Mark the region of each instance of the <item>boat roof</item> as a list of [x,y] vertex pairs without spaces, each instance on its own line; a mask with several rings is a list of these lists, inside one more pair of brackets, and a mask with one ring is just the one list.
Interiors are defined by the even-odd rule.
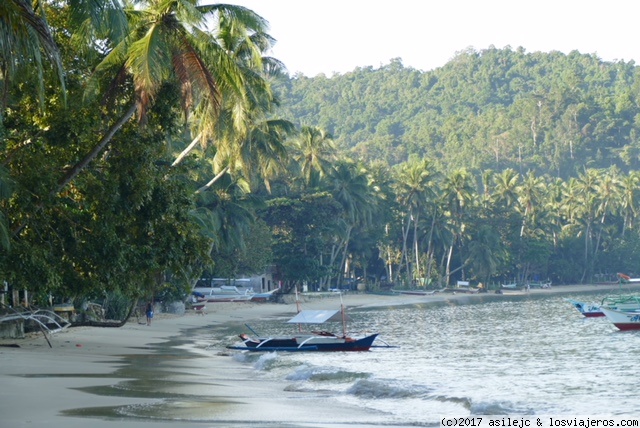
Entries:
[[342,321],[342,316],[340,310],[303,310],[294,317],[288,321],[288,323],[303,324],[321,324],[327,322],[338,322]]

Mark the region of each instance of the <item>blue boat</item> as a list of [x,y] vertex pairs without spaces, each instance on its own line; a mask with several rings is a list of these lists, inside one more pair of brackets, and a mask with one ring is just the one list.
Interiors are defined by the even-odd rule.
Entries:
[[339,310],[303,310],[287,322],[294,324],[322,324],[328,322],[343,321],[343,334],[339,335],[326,331],[312,331],[308,333],[298,333],[288,336],[266,337],[259,337],[253,338],[244,333],[239,336],[243,343],[243,346],[228,346],[229,349],[263,352],[281,351],[290,352],[314,352],[359,351],[369,351],[378,335],[377,333],[358,338],[348,336],[345,331],[346,321],[346,315],[343,308]]

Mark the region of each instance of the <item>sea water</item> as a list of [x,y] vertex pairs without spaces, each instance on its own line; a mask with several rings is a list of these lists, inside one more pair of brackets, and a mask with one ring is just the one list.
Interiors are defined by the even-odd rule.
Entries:
[[[390,426],[396,427],[438,426],[443,416],[495,415],[639,416],[640,410],[637,388],[639,332],[620,332],[604,318],[583,318],[565,298],[596,302],[605,294],[546,295],[542,293],[522,296],[484,296],[463,302],[447,302],[373,308],[356,308],[349,311],[349,332],[363,334],[378,332],[380,339],[393,347],[377,347],[368,352],[322,353],[254,353],[234,352],[220,356],[225,344],[232,344],[237,333],[247,331],[243,325],[213,327],[206,334],[201,330],[164,347],[187,346],[191,351],[180,359],[146,368],[151,377],[168,381],[154,405],[116,409],[119,416],[198,421],[217,426],[289,426],[293,427]],[[282,333],[293,329],[282,318],[255,323],[249,327],[265,335]],[[229,359],[220,371],[211,366],[212,356]]]

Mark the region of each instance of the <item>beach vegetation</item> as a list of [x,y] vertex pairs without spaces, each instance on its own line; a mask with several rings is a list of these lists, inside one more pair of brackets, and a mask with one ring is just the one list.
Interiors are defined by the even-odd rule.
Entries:
[[634,63],[602,61],[594,55],[533,52],[510,48],[461,51],[444,67],[425,72],[403,67],[399,58],[377,69],[367,67],[329,77],[288,76],[285,65],[269,54],[275,41],[268,33],[268,20],[243,7],[186,0],[111,1],[94,2],[6,0],[0,7],[0,274],[13,290],[27,290],[35,305],[60,301],[104,301],[105,296],[117,296],[122,307],[111,316],[128,317],[139,299],[185,299],[201,275],[226,278],[259,273],[268,266],[286,291],[305,284],[318,291],[333,288],[444,288],[460,280],[492,285],[548,279],[557,284],[612,280],[617,272],[639,273],[640,153],[640,73]]

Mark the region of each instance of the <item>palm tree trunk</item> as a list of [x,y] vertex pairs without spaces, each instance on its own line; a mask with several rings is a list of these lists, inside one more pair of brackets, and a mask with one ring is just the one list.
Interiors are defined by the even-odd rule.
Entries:
[[[57,187],[50,192],[51,196],[57,195],[61,191],[90,163],[95,159],[98,155],[111,141],[116,132],[121,129],[128,120],[130,120],[136,111],[137,105],[134,103],[127,111],[107,132],[93,149],[80,161],[73,166],[59,181]],[[28,223],[26,219],[12,230],[12,236],[16,236],[25,226]],[[43,208],[43,203],[41,203],[35,207],[34,212],[37,212]]]
[[414,245],[415,259],[415,263],[416,263],[414,271],[415,271],[415,278],[417,281],[420,276],[419,254],[418,241],[418,227],[419,213],[414,220]]
[[91,162],[95,159],[98,155],[111,141],[116,132],[120,130],[129,119],[136,113],[137,105],[134,103],[127,111],[107,132],[96,146],[80,161],[73,166],[58,183],[58,185],[52,194],[57,194],[67,185]]
[[452,255],[454,244],[454,240],[453,238],[451,244],[449,247],[447,255],[446,270],[445,269],[446,284],[444,285],[448,286],[451,273],[450,271],[450,267]]
[[[353,226],[349,224],[347,231],[347,235],[344,241],[343,255],[340,267],[346,267],[346,260],[348,252],[348,244],[350,240],[350,235],[353,228]],[[342,279],[343,275],[339,275],[341,276],[338,279],[338,285],[341,286],[342,284]],[[341,269],[340,268],[339,272],[343,270]]]
[[197,190],[196,191],[195,193],[200,193],[205,191],[208,189],[229,170],[229,166],[227,166],[221,170],[215,177],[206,184]]
[[171,166],[173,167],[179,164],[193,149],[199,141],[203,133],[199,133],[193,140],[179,155],[172,164]]

